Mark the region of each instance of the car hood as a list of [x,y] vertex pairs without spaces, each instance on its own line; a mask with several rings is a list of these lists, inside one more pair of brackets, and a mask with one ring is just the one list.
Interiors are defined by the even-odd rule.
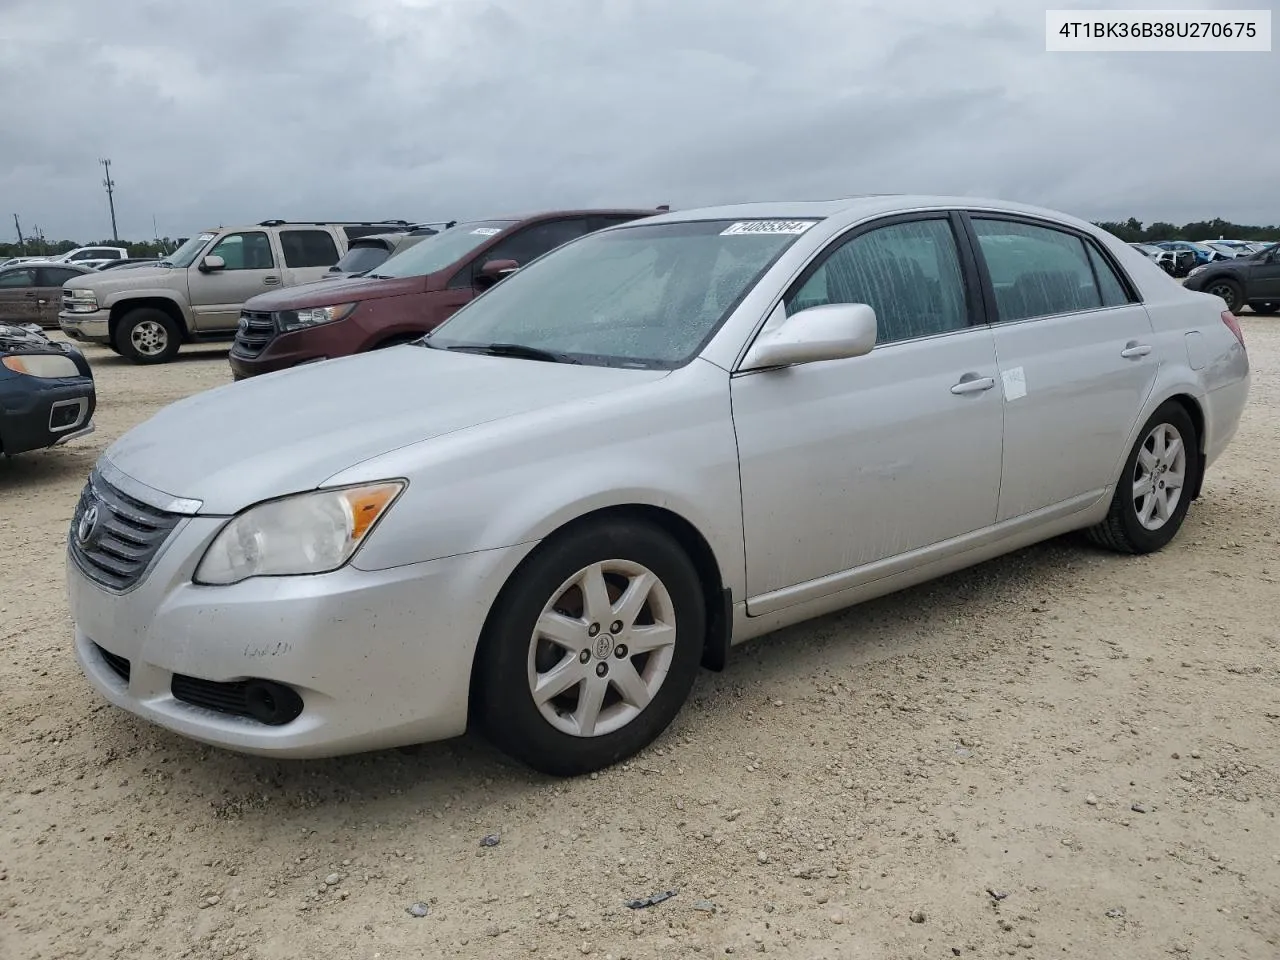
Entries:
[[100,293],[126,288],[148,286],[158,281],[163,286],[172,280],[175,272],[182,273],[179,268],[165,267],[136,267],[138,268],[112,270],[105,273],[91,272],[72,278],[64,283],[63,289],[88,289]]
[[423,291],[426,282],[424,276],[390,279],[374,279],[358,276],[336,279],[323,279],[304,284],[258,294],[243,305],[246,310],[268,312],[299,309],[409,294]]
[[173,403],[117,440],[103,455],[110,464],[133,479],[174,497],[202,501],[201,514],[229,515],[259,500],[314,488],[358,463],[401,447],[515,415],[594,397],[666,376],[667,372],[564,364],[450,352],[408,345],[294,368],[222,386]]

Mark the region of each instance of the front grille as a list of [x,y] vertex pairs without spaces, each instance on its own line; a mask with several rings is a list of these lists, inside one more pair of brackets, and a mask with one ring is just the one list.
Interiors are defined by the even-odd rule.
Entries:
[[171,681],[171,692],[175,699],[221,713],[253,719],[266,725],[279,726],[290,723],[302,713],[303,705],[301,697],[292,689],[276,682],[254,679],[235,681],[212,681],[175,673]]
[[181,519],[180,515],[159,510],[124,494],[108,483],[95,470],[91,474],[74,512],[69,533],[70,553],[80,570],[92,580],[112,590],[125,590],[138,582],[165,541]]
[[240,322],[232,349],[238,355],[249,357],[257,357],[275,337],[276,329],[271,313],[243,310],[241,314]]
[[108,667],[122,679],[128,683],[131,670],[130,661],[126,658],[111,653],[95,643],[94,646]]

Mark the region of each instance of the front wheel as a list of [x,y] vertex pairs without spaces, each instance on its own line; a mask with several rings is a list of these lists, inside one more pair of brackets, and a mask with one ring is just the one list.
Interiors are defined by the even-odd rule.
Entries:
[[181,332],[173,319],[161,310],[153,308],[137,308],[124,315],[120,320],[113,335],[113,345],[119,354],[138,364],[154,364],[168,362],[176,356],[181,345]]
[[1225,301],[1229,312],[1238,313],[1244,304],[1244,292],[1240,284],[1234,280],[1227,278],[1221,278],[1212,281],[1204,288],[1204,292],[1219,297]]
[[655,739],[672,721],[688,696],[701,658],[706,618],[703,593],[696,568],[678,544],[659,528],[633,520],[608,520],[576,528],[545,543],[517,570],[493,609],[477,654],[475,696],[476,716],[490,740],[511,756],[544,773],[567,777],[597,770],[631,756]]
[[1087,532],[1095,543],[1118,552],[1144,554],[1159,550],[1172,540],[1182,525],[1202,469],[1198,435],[1194,424],[1184,407],[1172,400],[1161,405],[1143,427],[1138,440],[1128,457],[1116,488],[1107,518]]

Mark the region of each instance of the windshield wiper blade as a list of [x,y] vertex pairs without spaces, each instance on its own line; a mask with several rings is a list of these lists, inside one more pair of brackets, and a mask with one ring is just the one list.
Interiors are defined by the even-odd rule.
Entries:
[[446,347],[444,349],[461,352],[471,352],[494,356],[502,356],[550,362],[578,364],[579,361],[564,354],[516,343],[490,343],[488,344],[459,344]]

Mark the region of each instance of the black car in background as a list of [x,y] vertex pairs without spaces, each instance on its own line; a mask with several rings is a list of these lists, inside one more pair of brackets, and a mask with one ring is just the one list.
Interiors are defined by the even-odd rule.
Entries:
[[1183,283],[1186,288],[1219,296],[1224,300],[1232,313],[1238,313],[1246,304],[1258,314],[1274,314],[1280,311],[1280,244],[1272,244],[1259,252],[1246,256],[1214,262],[1196,267]]
[[0,453],[7,457],[34,450],[55,446],[93,431],[92,417],[96,406],[95,384],[89,364],[81,352],[69,344],[49,339],[36,324],[20,325],[0,323]]

